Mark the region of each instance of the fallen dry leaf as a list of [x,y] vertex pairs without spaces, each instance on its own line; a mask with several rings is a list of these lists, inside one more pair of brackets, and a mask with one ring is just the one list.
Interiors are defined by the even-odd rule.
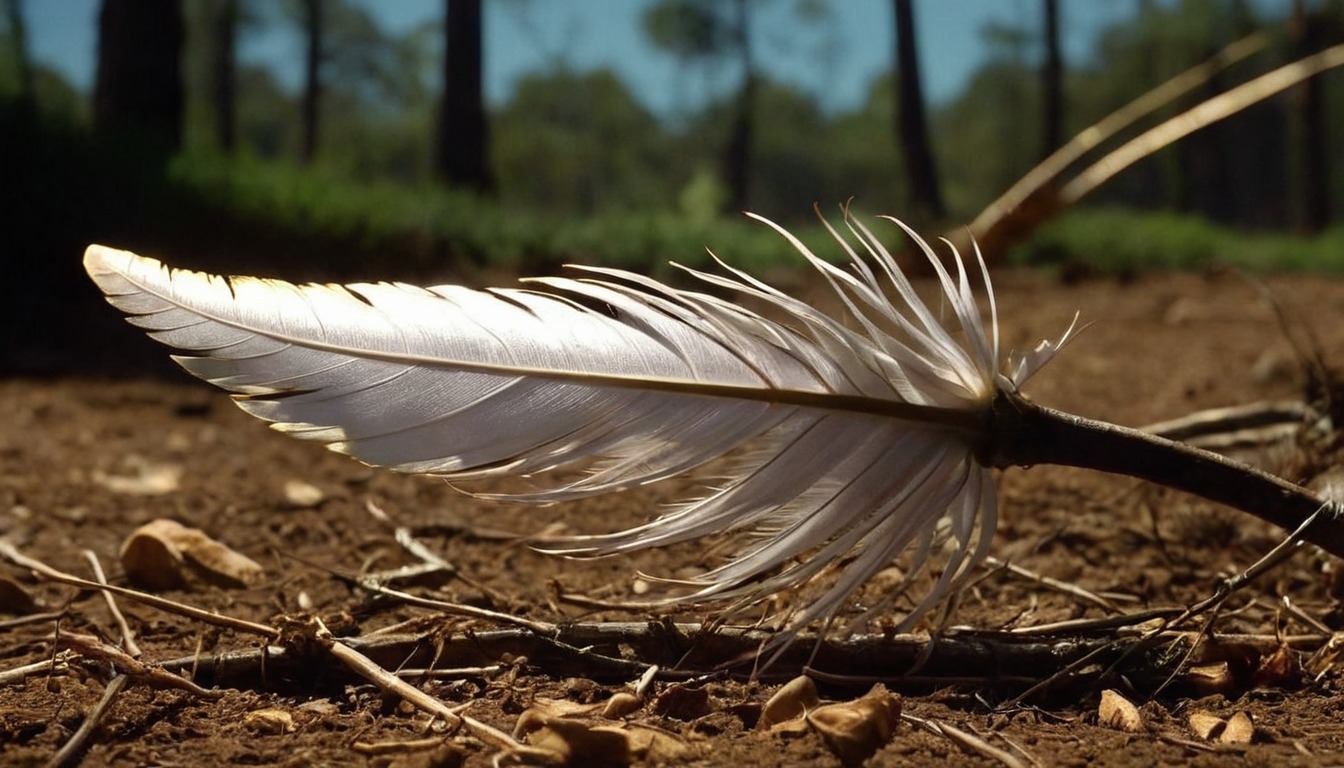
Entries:
[[583,720],[554,717],[547,718],[544,725],[528,734],[527,741],[529,745],[554,755],[559,763],[572,766],[607,765],[629,765],[633,760],[627,735],[619,731],[595,728]]
[[[582,704],[566,700],[541,698],[520,715],[513,731],[514,738],[526,741],[529,745],[551,754],[557,763],[573,766],[608,765],[628,765],[636,761],[663,762],[681,757],[687,750],[685,742],[676,734],[648,725],[632,723],[613,724],[592,718],[607,709],[609,702]],[[632,694],[624,693],[638,706],[642,702]]]
[[219,587],[234,588],[250,586],[263,578],[264,570],[258,563],[214,540],[198,529],[188,528],[172,520],[156,519],[135,530],[123,543],[120,555],[123,568],[131,581],[138,586],[149,589],[172,589],[188,586],[194,576]]
[[243,721],[245,726],[256,731],[273,734],[283,734],[293,732],[295,725],[292,715],[286,710],[270,708],[252,711],[246,714]]
[[767,701],[762,709],[761,714],[756,726],[758,730],[765,730],[786,722],[800,718],[819,705],[820,701],[814,681],[806,676],[799,676],[780,687]]
[[1274,688],[1295,687],[1301,683],[1302,668],[1297,654],[1285,643],[1281,643],[1275,651],[1263,657],[1252,676],[1252,686],[1258,688]]
[[1141,732],[1144,727],[1143,719],[1137,707],[1113,689],[1107,689],[1102,691],[1100,703],[1098,709],[1098,719],[1100,724],[1108,727],[1129,732]]
[[708,714],[711,710],[708,691],[700,686],[677,683],[668,686],[657,695],[651,704],[651,711],[655,714],[665,717],[688,722]]
[[679,736],[669,731],[646,724],[630,723],[618,727],[612,726],[600,726],[598,730],[614,730],[618,728],[625,734],[631,755],[637,759],[654,764],[677,760],[685,756],[688,750],[687,743]]
[[1254,725],[1249,716],[1243,711],[1239,711],[1228,719],[1222,733],[1218,737],[1219,742],[1225,744],[1250,744],[1254,737]]
[[805,720],[821,738],[829,750],[847,765],[858,765],[891,741],[899,722],[901,707],[900,697],[891,693],[880,683],[863,696],[853,701],[819,706],[806,715]]
[[1221,733],[1225,724],[1223,719],[1207,711],[1201,710],[1195,710],[1189,714],[1187,721],[1192,732],[1201,739],[1209,740]]

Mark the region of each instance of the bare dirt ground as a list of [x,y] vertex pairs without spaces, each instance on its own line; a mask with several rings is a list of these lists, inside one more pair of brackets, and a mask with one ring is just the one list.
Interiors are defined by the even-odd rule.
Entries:
[[[585,607],[561,597],[573,593],[611,602],[647,598],[639,572],[673,576],[715,555],[709,546],[597,561],[567,561],[535,553],[507,533],[615,529],[646,518],[691,484],[542,510],[489,504],[464,497],[435,480],[383,473],[263,428],[217,392],[182,375],[102,379],[91,376],[0,379],[0,537],[53,568],[92,578],[83,550],[95,552],[113,584],[127,584],[118,553],[124,538],[147,521],[166,517],[198,529],[263,566],[262,580],[236,589],[195,581],[160,596],[261,624],[295,626],[316,615],[339,637],[374,643],[387,627],[422,644],[388,644],[379,658],[386,665],[459,671],[411,681],[426,693],[503,732],[589,752],[572,763],[625,762],[629,741],[608,750],[598,723],[659,737],[635,762],[798,766],[841,763],[813,727],[758,728],[764,702],[799,669],[794,656],[748,681],[749,666],[714,673],[712,642],[648,622],[650,613]],[[821,698],[852,702],[879,680],[899,695],[904,714],[954,728],[938,735],[907,718],[867,761],[868,765],[1222,765],[1235,756],[1248,765],[1336,765],[1344,761],[1344,681],[1331,635],[1342,628],[1340,563],[1308,548],[1231,598],[1190,655],[1192,635],[1167,634],[1141,649],[1135,639],[1149,624],[1007,637],[1006,630],[1188,605],[1212,594],[1220,578],[1245,568],[1281,541],[1284,534],[1243,514],[1129,479],[1042,466],[1003,472],[996,558],[1104,597],[1101,603],[992,566],[960,598],[944,638],[924,662],[891,649],[928,649],[927,637],[878,639],[863,652],[817,657]],[[449,728],[356,676],[321,648],[260,662],[260,637],[122,599],[117,599],[147,664],[187,658],[183,673],[221,692],[212,699],[134,672],[93,732],[83,765],[483,765],[524,761],[462,728]],[[1146,275],[1124,284],[1104,279],[1067,286],[1044,276],[1008,270],[997,283],[1008,342],[1021,348],[1063,330],[1077,309],[1092,326],[1026,390],[1040,402],[1088,416],[1139,426],[1211,407],[1303,396],[1302,369],[1273,310],[1247,282],[1232,274]],[[84,650],[50,669],[0,678],[0,763],[42,765],[71,738],[109,685],[111,663]],[[53,635],[93,635],[114,646],[121,636],[101,595],[35,578],[27,568],[0,567],[0,674],[54,658]],[[632,637],[568,649],[489,619],[464,617],[368,595],[348,578],[418,562],[369,507],[378,507],[456,569],[392,583],[408,592],[544,622],[635,622]],[[1344,366],[1344,283],[1286,276],[1266,281],[1287,311],[1311,329],[1330,363]],[[1331,446],[1289,442],[1252,457],[1300,482],[1331,471]],[[103,358],[155,348],[105,308],[86,317]],[[1139,705],[1137,726],[1130,731],[1097,715],[1107,688]],[[650,661],[662,666],[622,717],[603,719],[599,711],[620,692],[630,693]],[[1093,646],[1101,655],[1023,699],[1017,697]],[[1210,739],[1198,732],[1198,714],[1217,719]],[[302,498],[292,481],[313,485],[321,497]],[[577,726],[545,719],[565,710]],[[707,614],[682,613],[675,620],[696,623]],[[1199,631],[1207,615],[1182,627]]]

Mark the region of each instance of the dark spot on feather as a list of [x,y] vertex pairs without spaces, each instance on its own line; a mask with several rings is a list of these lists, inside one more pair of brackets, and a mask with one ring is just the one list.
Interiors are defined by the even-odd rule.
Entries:
[[352,286],[346,285],[348,286],[343,286],[346,292],[352,297],[362,302],[371,307],[374,306],[372,301],[358,290]]
[[566,294],[565,298],[569,301],[591,311],[605,315],[613,319],[619,319],[622,313],[615,307],[605,302],[598,299],[580,294]]

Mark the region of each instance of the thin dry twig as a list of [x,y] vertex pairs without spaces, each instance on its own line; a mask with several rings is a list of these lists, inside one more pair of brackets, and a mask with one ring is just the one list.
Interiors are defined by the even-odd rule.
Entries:
[[109,711],[115,699],[129,682],[129,676],[125,674],[118,674],[107,683],[102,696],[75,732],[46,764],[46,768],[61,768],[78,765],[89,745],[88,743],[99,724]]
[[505,613],[463,604],[423,597],[387,587],[366,579],[356,579],[352,582],[360,588],[378,595],[391,598],[408,605],[429,608],[446,614],[487,620],[507,625],[518,626],[540,635],[555,635],[558,630],[558,625],[548,622],[530,619]]
[[[131,656],[137,658],[142,655],[142,651],[135,642],[134,635],[111,592],[103,590],[102,595],[114,620],[118,626],[122,648]],[[97,556],[92,550],[85,549],[81,552],[89,563],[98,583],[104,586],[108,583],[103,569]]]
[[1076,584],[1059,580],[1036,572],[1019,565],[990,556],[985,558],[984,564],[991,569],[1001,569],[1026,579],[1039,585],[1062,593],[1098,607],[1113,614],[1123,613],[1112,600],[1088,590]]
[[28,625],[58,620],[66,616],[66,611],[54,611],[50,612],[38,613],[0,621],[0,630],[6,630]]
[[1267,442],[1281,439],[1286,431],[1297,431],[1303,425],[1319,418],[1319,412],[1310,405],[1299,401],[1286,400],[1282,401],[1267,401],[1201,410],[1184,416],[1143,426],[1140,430],[1172,440],[1186,442],[1208,448],[1212,444],[1240,444]]
[[1179,74],[1149,91],[1082,131],[1023,176],[976,216],[969,229],[989,254],[1004,253],[1020,234],[1017,230],[1029,232],[1039,221],[1018,222],[1024,209],[1030,211],[1034,202],[1046,197],[1066,171],[1086,154],[1139,120],[1207,82],[1220,71],[1264,48],[1269,40],[1265,33],[1255,33],[1232,43],[1205,61]]
[[436,698],[405,682],[350,646],[333,637],[328,629],[319,620],[317,637],[331,655],[357,674],[387,693],[398,696],[422,711],[441,719],[453,727],[463,726],[473,735],[488,744],[514,755],[544,759],[554,757],[551,753],[522,744],[503,732],[460,712],[468,705],[452,708]]
[[1104,617],[1074,619],[1029,626],[1014,627],[1004,631],[1019,635],[1044,635],[1067,634],[1110,630],[1143,624],[1156,619],[1161,619],[1181,614],[1185,609],[1178,607],[1147,609],[1124,614]]
[[73,658],[74,654],[68,651],[62,651],[51,658],[6,670],[0,672],[0,686],[15,685],[22,684],[31,676],[39,674],[50,676],[67,674],[69,667],[69,661]]
[[1159,149],[1169,145],[1202,128],[1247,108],[1262,100],[1332,68],[1344,65],[1344,45],[1336,45],[1286,65],[1213,97],[1143,133],[1102,158],[1060,188],[1058,198],[1065,208],[1086,196],[1122,170]]
[[367,756],[375,756],[401,754],[426,751],[437,747],[445,743],[445,739],[441,737],[426,737],[428,738],[400,741],[370,742],[356,741],[351,746],[351,750],[356,753]]
[[56,569],[42,562],[24,555],[7,540],[0,539],[0,556],[49,580],[86,589],[109,592],[164,611],[218,626],[274,639],[279,637],[279,631],[272,627],[212,612],[183,603],[136,590],[109,584],[101,584]]
[[947,723],[919,717],[902,712],[901,720],[923,729],[937,736],[946,738],[964,749],[987,758],[997,761],[1008,768],[1029,768],[1026,764],[1015,755],[1007,751],[994,746],[978,736]]
[[137,659],[120,648],[110,645],[91,635],[63,631],[55,640],[57,644],[77,653],[82,657],[108,663],[120,674],[140,681],[155,687],[179,689],[206,699],[217,699],[225,695],[223,691],[206,689],[157,665],[148,664]]
[[496,604],[508,604],[508,597],[497,590],[479,582],[465,574],[452,563],[446,560],[417,538],[414,531],[409,527],[399,524],[371,499],[366,499],[365,508],[369,514],[393,530],[394,540],[409,554],[421,561],[424,568],[435,568],[479,591]]

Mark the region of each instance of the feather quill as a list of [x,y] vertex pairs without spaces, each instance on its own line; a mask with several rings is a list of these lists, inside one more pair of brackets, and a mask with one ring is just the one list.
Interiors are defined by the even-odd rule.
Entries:
[[[643,276],[611,269],[583,268],[576,277],[535,278],[520,288],[478,290],[449,285],[422,288],[399,283],[307,284],[170,269],[156,260],[96,245],[87,249],[84,266],[112,304],[153,338],[182,352],[174,358],[191,373],[234,394],[239,407],[286,433],[395,471],[438,475],[456,483],[503,477],[526,478],[527,488],[488,496],[547,504],[642,486],[734,454],[733,470],[711,491],[629,531],[547,540],[546,550],[572,555],[606,555],[742,531],[744,544],[728,561],[689,581],[683,601],[723,600],[738,609],[815,581],[830,565],[849,562],[787,621],[792,628],[835,615],[870,576],[907,553],[910,577],[937,554],[947,557],[935,586],[903,614],[905,627],[959,586],[990,546],[997,514],[993,478],[976,456],[985,440],[991,402],[1000,389],[1016,390],[1058,350],[1072,331],[1000,366],[997,320],[989,278],[978,250],[973,271],[951,245],[952,270],[911,229],[893,219],[930,260],[950,316],[946,322],[921,299],[892,256],[867,227],[846,217],[847,236],[827,226],[850,258],[849,271],[833,266],[780,226],[756,217],[779,232],[829,285],[855,322],[853,327],[724,264],[721,273],[691,272],[709,285],[760,299],[788,319],[781,323],[706,293],[671,288]],[[977,303],[972,271],[990,304],[988,330]]]

